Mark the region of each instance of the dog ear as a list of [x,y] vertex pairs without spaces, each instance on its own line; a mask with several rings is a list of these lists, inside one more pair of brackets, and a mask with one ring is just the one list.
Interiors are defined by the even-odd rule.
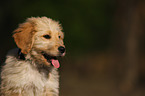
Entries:
[[26,54],[31,50],[34,40],[34,35],[35,31],[34,28],[34,24],[31,22],[26,22],[24,23],[19,25],[19,27],[15,30],[14,31],[13,37],[15,41],[17,46],[22,50],[20,51],[24,54]]

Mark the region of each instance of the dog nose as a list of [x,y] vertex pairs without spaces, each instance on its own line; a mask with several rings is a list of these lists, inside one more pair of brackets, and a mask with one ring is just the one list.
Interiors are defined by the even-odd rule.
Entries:
[[65,52],[65,48],[63,46],[59,46],[61,47],[58,47],[59,52],[64,53]]

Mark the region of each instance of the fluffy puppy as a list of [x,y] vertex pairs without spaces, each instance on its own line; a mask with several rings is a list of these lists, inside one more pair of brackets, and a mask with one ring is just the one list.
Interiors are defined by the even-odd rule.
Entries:
[[45,17],[36,17],[38,18],[31,17],[33,18],[28,18],[25,23],[20,24],[18,28],[13,32],[13,36],[15,41],[18,48],[10,50],[7,55],[6,58],[5,64],[2,68],[1,77],[1,96],[58,96],[59,92],[58,90],[59,86],[59,77],[57,69],[60,65],[58,60],[57,57],[66,55],[65,54],[65,47],[63,41],[64,35],[62,31],[61,25],[57,22],[49,18]]

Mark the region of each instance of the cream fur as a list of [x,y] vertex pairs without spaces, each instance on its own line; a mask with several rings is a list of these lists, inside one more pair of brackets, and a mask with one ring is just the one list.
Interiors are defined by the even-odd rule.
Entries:
[[48,93],[44,91],[47,90],[44,88],[47,88],[48,91],[52,91],[53,90],[55,95],[51,95],[54,96],[58,96],[58,86],[59,88],[58,77],[59,77],[58,74],[57,69],[53,68],[51,72],[50,74],[49,72],[49,79],[47,80],[43,74],[40,74],[37,69],[34,62],[33,64],[32,61],[26,60],[28,61],[22,61],[17,59],[17,55],[18,49],[13,49],[8,53],[6,61],[5,60],[6,65],[4,66],[1,75],[2,73],[2,80],[3,80],[2,84],[2,88],[1,92],[5,94],[4,96],[10,96],[11,92],[20,94],[24,94],[21,96],[48,96],[42,94],[46,94]]
[[[18,29],[15,30],[14,37],[16,43],[19,48],[23,50],[21,51],[24,52],[26,60],[20,60],[18,57],[18,48],[9,51],[6,57],[5,65],[3,66],[1,76],[2,81],[1,84],[1,96],[58,96],[59,92],[58,90],[59,86],[59,76],[56,68],[55,68],[47,62],[43,56],[42,57],[41,51],[44,51],[51,56],[60,56],[58,49],[59,45],[64,47],[63,43],[63,39],[64,37],[62,31],[61,33],[61,28],[58,22],[54,21],[51,19],[45,17],[39,18],[41,17],[36,18],[32,17],[33,18],[28,18],[25,23],[21,24]],[[46,40],[43,36],[48,33],[51,37],[52,38],[50,40]],[[28,40],[25,41],[19,40],[20,36],[21,36],[25,39],[30,39],[31,42],[28,42]],[[27,29],[27,25],[29,28],[30,24],[32,28]],[[24,36],[26,32],[27,34],[25,37],[22,36],[22,33]],[[29,37],[31,36],[31,38],[27,38],[28,37],[27,35],[31,34]],[[23,47],[20,42],[24,43]],[[45,66],[45,70],[44,67],[41,67],[42,65]],[[62,38],[58,38],[59,35]],[[24,49],[25,43],[27,47],[25,47]],[[20,34],[19,36],[19,32],[21,32]],[[29,32],[27,31],[32,30]]]

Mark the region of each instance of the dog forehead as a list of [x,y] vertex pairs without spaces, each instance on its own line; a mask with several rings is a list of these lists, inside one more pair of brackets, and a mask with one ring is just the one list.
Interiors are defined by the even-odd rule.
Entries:
[[49,18],[39,18],[41,19],[37,19],[36,22],[36,27],[37,25],[36,30],[39,31],[43,31],[48,32],[46,31],[57,32],[61,32],[62,29],[59,23]]
[[48,35],[46,34],[51,35],[62,35],[63,33],[63,32],[56,29],[55,30],[51,30],[47,28],[43,28],[45,29],[37,30],[35,34],[37,34],[37,36]]

